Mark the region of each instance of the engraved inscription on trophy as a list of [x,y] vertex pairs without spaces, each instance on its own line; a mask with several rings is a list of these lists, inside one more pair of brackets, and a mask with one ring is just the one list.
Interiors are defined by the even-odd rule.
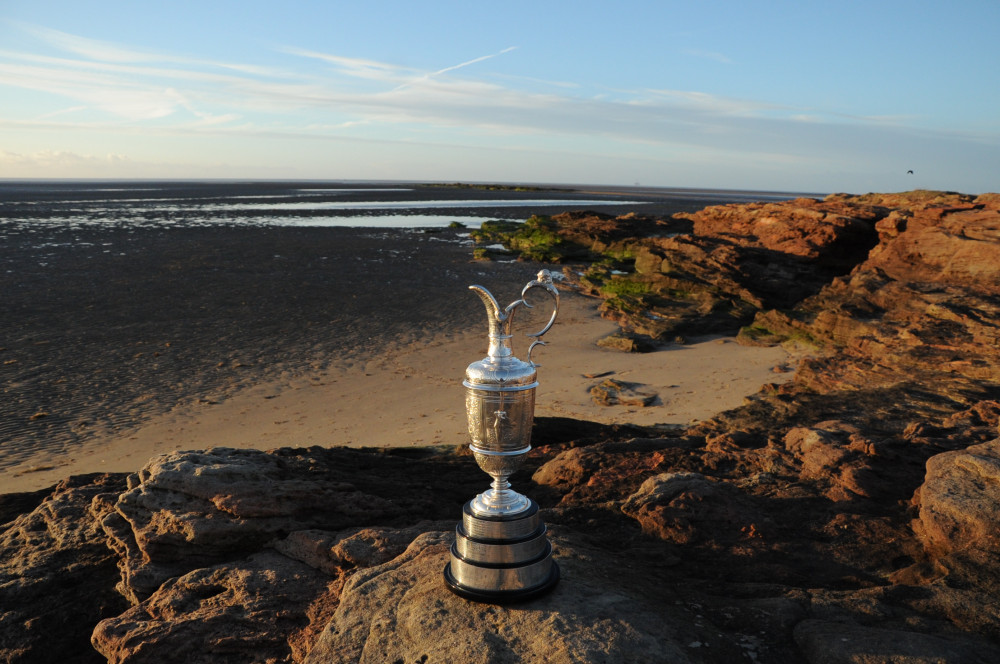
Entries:
[[[544,270],[521,290],[521,298],[502,309],[491,293],[481,286],[470,286],[486,305],[489,328],[489,348],[487,357],[468,366],[463,384],[466,389],[466,408],[470,437],[470,448],[479,467],[494,479],[489,488],[466,503],[444,575],[448,587],[459,595],[476,601],[497,602],[526,600],[548,592],[558,583],[560,573],[535,502],[512,489],[508,479],[522,464],[530,450],[538,367],[531,359],[531,352],[553,325],[559,308],[559,294],[548,271]],[[550,319],[542,330],[526,335],[534,340],[529,347],[527,362],[514,357],[511,345],[513,315],[522,306],[532,308],[524,297],[531,289],[542,289],[553,297],[554,305]]]

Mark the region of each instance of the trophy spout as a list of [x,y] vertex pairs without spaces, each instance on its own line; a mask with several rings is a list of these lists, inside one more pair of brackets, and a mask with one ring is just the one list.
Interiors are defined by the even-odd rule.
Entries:
[[470,285],[469,289],[474,291],[482,300],[486,308],[488,325],[489,344],[488,357],[495,362],[512,356],[511,337],[511,326],[512,314],[517,303],[510,305],[506,310],[502,309],[493,295],[484,287],[477,285]]

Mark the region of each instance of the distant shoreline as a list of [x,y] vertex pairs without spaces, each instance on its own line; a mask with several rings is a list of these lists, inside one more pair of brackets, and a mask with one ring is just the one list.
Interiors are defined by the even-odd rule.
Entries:
[[232,179],[142,178],[127,179],[117,178],[0,178],[0,186],[7,184],[50,184],[69,185],[118,183],[134,185],[165,184],[241,185],[256,186],[272,184],[314,186],[320,184],[366,187],[376,187],[388,185],[422,187],[437,189],[472,189],[499,192],[515,192],[519,191],[542,192],[548,191],[569,193],[602,192],[612,194],[631,193],[642,193],[667,197],[693,195],[712,198],[745,197],[780,198],[784,199],[800,197],[824,197],[834,192],[817,193],[795,191],[689,187],[658,185],[619,185],[595,183],[550,183],[528,182],[459,181],[319,179],[252,179],[236,178]]

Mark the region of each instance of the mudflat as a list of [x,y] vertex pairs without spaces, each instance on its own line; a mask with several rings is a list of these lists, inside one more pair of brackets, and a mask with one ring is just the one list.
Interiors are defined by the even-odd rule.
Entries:
[[[42,237],[30,228],[6,233],[0,286],[0,373],[4,398],[0,402],[0,493],[42,488],[70,474],[102,470],[137,470],[152,454],[220,445],[264,448],[301,445],[376,445],[463,444],[465,424],[460,383],[466,364],[481,358],[486,349],[486,312],[467,285],[482,284],[507,304],[543,264],[474,261],[468,235],[457,229],[417,230],[315,227],[151,226],[49,227]],[[717,339],[638,357],[597,348],[593,342],[615,330],[612,323],[598,319],[595,300],[565,292],[560,319],[537,358],[543,364],[537,414],[636,424],[685,423],[736,406],[763,383],[788,377],[771,371],[784,360],[783,350],[746,348]],[[660,396],[652,408],[596,406],[587,391],[603,374],[650,386]],[[516,327],[525,332],[538,325],[526,314]]]

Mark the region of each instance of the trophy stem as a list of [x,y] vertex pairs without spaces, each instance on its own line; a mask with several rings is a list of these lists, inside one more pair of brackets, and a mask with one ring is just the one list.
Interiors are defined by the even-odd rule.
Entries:
[[508,474],[498,474],[493,476],[491,488],[476,496],[472,503],[472,509],[476,514],[486,517],[502,517],[521,513],[528,508],[530,501],[523,495],[511,489],[511,485],[507,480]]

